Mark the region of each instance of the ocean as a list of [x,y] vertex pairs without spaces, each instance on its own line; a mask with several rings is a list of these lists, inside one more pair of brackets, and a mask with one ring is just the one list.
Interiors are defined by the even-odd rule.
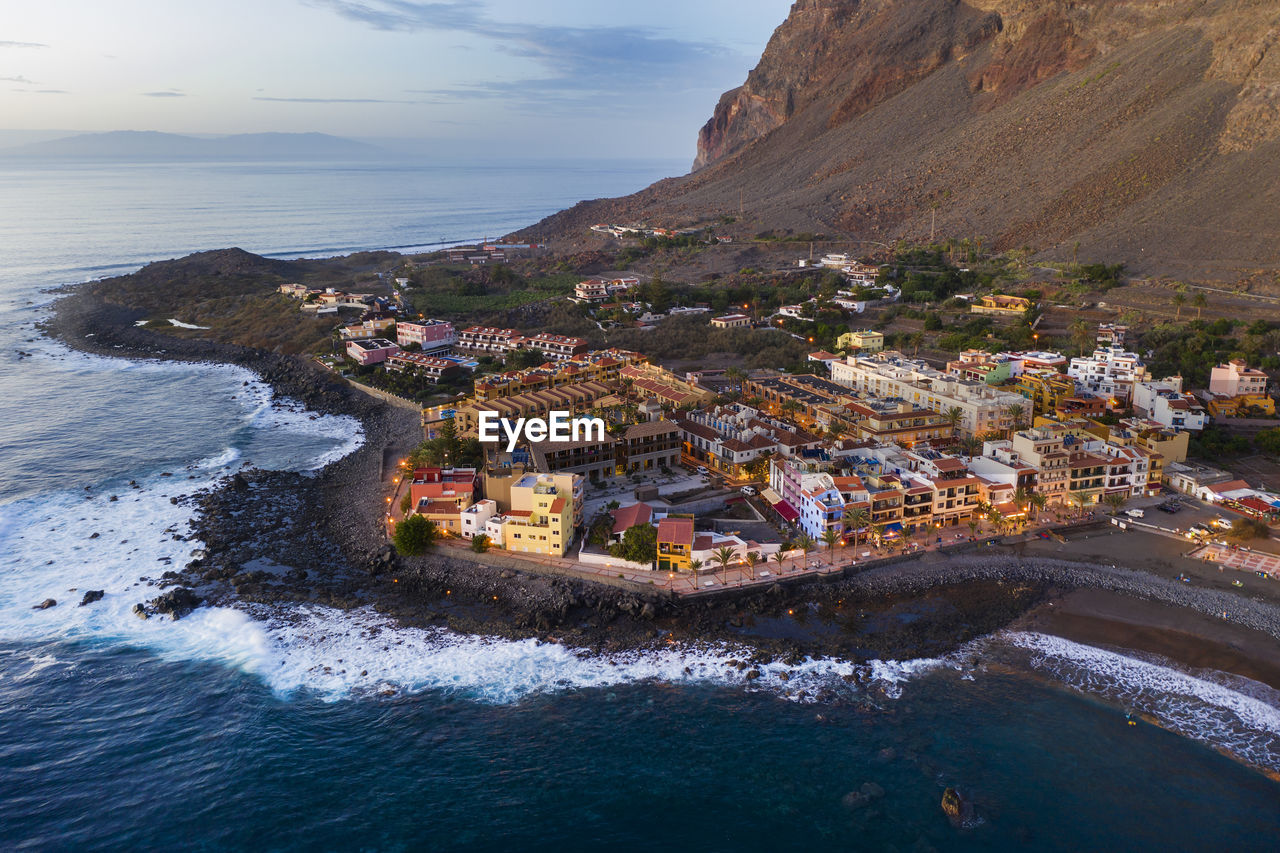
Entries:
[[[998,635],[948,659],[870,665],[812,661],[786,683],[770,668],[754,683],[722,665],[732,649],[695,647],[601,659],[556,646],[397,628],[375,614],[299,607],[285,613],[202,608],[181,621],[138,620],[128,610],[153,592],[139,580],[186,562],[199,543],[183,539],[191,510],[173,502],[245,464],[309,472],[360,444],[359,424],[292,407],[240,368],[123,361],[75,353],[37,334],[55,286],[126,272],[151,261],[229,245],[277,257],[317,256],[378,248],[410,249],[499,235],[584,198],[622,194],[683,169],[684,163],[539,163],[506,164],[25,164],[0,167],[0,616],[0,847],[7,849],[159,848],[532,850],[1095,849],[1275,850],[1280,785],[1259,770],[1280,771],[1280,694],[1250,681],[1028,633]],[[938,805],[945,787],[957,785],[976,806],[970,826],[952,828]],[[88,589],[105,590],[102,602],[76,606]],[[1160,723],[1127,725],[1130,711]]]

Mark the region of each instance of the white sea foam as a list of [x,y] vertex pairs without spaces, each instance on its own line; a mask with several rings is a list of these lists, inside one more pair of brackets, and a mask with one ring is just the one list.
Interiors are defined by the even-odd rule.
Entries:
[[173,318],[169,318],[168,322],[175,327],[194,330],[206,330],[211,327],[205,327],[180,321]]
[[1149,661],[1043,634],[1031,632],[1007,632],[996,639],[1031,653],[1031,666],[1080,691],[1112,699],[1137,712],[1152,715],[1170,729],[1228,751],[1257,766],[1280,771],[1280,707],[1272,703],[1279,695],[1270,689],[1239,678],[1226,679],[1184,672],[1165,662]]

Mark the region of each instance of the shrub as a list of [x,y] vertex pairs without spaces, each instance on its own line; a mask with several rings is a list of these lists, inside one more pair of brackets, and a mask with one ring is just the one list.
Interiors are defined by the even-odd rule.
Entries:
[[486,534],[479,534],[472,539],[471,544],[471,550],[476,553],[484,553],[488,551],[491,546],[491,542],[489,538]]
[[414,515],[401,522],[397,527],[393,538],[394,544],[398,552],[407,556],[418,556],[426,552],[435,542],[438,532],[434,523],[422,516]]

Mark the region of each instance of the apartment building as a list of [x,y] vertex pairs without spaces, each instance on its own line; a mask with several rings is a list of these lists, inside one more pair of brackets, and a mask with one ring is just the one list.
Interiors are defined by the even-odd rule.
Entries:
[[396,324],[397,343],[403,348],[415,343],[420,346],[423,353],[428,355],[451,348],[458,340],[453,325],[447,321],[435,320],[421,320],[409,322],[400,322]]
[[553,411],[567,411],[573,414],[581,414],[593,410],[622,404],[622,400],[616,396],[612,387],[600,382],[584,382],[490,400],[470,400],[455,409],[455,422],[459,435],[472,438],[477,434],[480,415],[491,411],[501,418],[542,417]]
[[715,396],[713,392],[694,383],[686,382],[663,368],[648,364],[633,364],[625,367],[620,371],[620,380],[629,385],[631,392],[642,399],[655,398],[665,405],[676,408],[706,404]]
[[390,356],[400,352],[399,346],[391,341],[380,338],[371,338],[367,339],[353,339],[346,342],[346,355],[362,366],[367,366],[382,363]]
[[958,432],[966,436],[981,436],[989,433],[1006,431],[1012,427],[1011,407],[1025,408],[1025,401],[1020,395],[991,387],[984,382],[963,379],[937,370],[920,361],[908,359],[893,350],[870,356],[849,356],[844,362],[832,363],[832,380],[857,390],[861,395],[883,398],[899,398],[909,403],[943,414],[952,409],[959,410]]
[[1201,431],[1207,423],[1207,413],[1197,398],[1182,390],[1183,384],[1182,377],[1176,376],[1160,380],[1152,380],[1136,383],[1134,387],[1133,406],[1139,413],[1169,429]]
[[950,422],[940,414],[930,409],[920,408],[906,401],[893,399],[883,400],[868,399],[846,404],[853,432],[858,439],[896,444],[905,448],[924,446],[944,447],[954,442],[955,431]]
[[474,326],[458,332],[456,345],[460,348],[483,353],[503,355],[518,346],[523,337],[515,329]]
[[494,542],[509,551],[541,554],[557,557],[564,556],[578,527],[582,525],[583,479],[575,474],[551,474],[529,473],[510,486],[510,508],[486,522],[486,531]]
[[630,364],[645,362],[646,357],[634,352],[612,348],[586,353],[574,358],[517,371],[508,371],[480,377],[475,383],[474,396],[478,402],[589,381],[615,383],[619,380],[622,368]]
[[1117,345],[1096,349],[1092,356],[1072,359],[1067,374],[1074,379],[1078,391],[1116,401],[1117,405],[1127,405],[1132,399],[1135,384],[1148,380],[1150,375],[1136,353],[1130,352]]
[[526,338],[519,344],[522,348],[537,350],[549,359],[557,361],[567,360],[585,353],[589,346],[589,342],[583,338],[563,336],[546,333],[540,333],[531,337]]
[[663,468],[675,468],[679,463],[681,452],[681,432],[678,424],[668,421],[656,421],[630,425],[619,437],[607,436],[601,440],[592,439],[576,441],[542,442],[530,445],[529,451],[534,466],[539,472],[573,473],[595,482]]
[[1268,380],[1267,374],[1260,370],[1248,367],[1245,361],[1237,359],[1210,369],[1209,392],[1217,396],[1232,397],[1247,395],[1265,396]]
[[1036,428],[1015,433],[1010,442],[1010,449],[1018,459],[1036,469],[1035,491],[1044,495],[1049,504],[1064,504],[1070,488],[1070,455],[1065,446],[1065,431],[1048,428]]

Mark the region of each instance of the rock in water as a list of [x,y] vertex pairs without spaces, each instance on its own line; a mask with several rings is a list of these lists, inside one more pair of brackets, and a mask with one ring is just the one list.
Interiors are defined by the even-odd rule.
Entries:
[[960,828],[971,825],[973,814],[973,807],[955,788],[947,787],[944,792],[941,802],[941,807],[953,826]]
[[190,589],[183,587],[175,587],[164,594],[154,599],[148,603],[150,612],[169,615],[173,620],[180,619],[200,605],[201,599]]
[[131,610],[135,615],[144,620],[148,619],[149,615],[145,607],[142,603],[136,603]]
[[50,598],[45,600],[31,609],[46,610],[56,606],[56,600]]
[[82,607],[100,600],[104,597],[105,593],[103,590],[90,590],[85,592],[83,597],[79,605]]

